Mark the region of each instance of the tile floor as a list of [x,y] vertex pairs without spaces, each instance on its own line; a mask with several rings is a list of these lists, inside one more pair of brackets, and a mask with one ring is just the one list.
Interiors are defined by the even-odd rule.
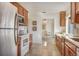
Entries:
[[27,56],[60,56],[59,50],[57,48],[55,43],[55,39],[53,38],[43,38],[43,40],[42,44],[36,44],[36,43],[32,45],[32,47],[27,54]]

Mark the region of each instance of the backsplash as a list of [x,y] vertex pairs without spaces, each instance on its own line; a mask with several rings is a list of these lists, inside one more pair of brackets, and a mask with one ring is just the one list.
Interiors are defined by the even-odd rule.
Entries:
[[74,36],[79,36],[79,24],[75,24],[74,31]]
[[64,27],[60,27],[60,32],[62,33],[66,32],[66,28],[63,26]]

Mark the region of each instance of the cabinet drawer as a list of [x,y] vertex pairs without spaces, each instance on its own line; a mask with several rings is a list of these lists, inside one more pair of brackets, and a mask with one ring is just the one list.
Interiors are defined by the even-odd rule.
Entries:
[[73,51],[69,46],[65,44],[65,56],[76,56],[76,52]]
[[76,50],[76,46],[71,43],[72,42],[66,41],[65,42],[65,43],[69,48],[75,52]]
[[67,51],[69,52],[69,56],[76,56],[76,52],[74,52],[70,49]]

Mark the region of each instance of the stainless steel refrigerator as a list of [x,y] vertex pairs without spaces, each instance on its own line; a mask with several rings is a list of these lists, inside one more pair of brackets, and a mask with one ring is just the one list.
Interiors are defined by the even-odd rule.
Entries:
[[6,2],[0,2],[0,56],[16,56],[17,54],[16,44],[17,38],[17,13],[16,15],[17,11],[16,7],[11,4],[12,3]]

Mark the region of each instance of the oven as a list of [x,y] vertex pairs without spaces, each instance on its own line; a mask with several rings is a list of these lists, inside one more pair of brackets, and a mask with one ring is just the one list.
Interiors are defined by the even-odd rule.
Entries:
[[21,55],[24,55],[28,52],[29,48],[29,38],[27,30],[27,26],[19,26],[18,33],[19,37],[21,37],[21,48],[20,46],[21,50]]
[[28,35],[25,35],[21,36],[21,55],[25,56],[24,55],[29,51],[29,40]]

